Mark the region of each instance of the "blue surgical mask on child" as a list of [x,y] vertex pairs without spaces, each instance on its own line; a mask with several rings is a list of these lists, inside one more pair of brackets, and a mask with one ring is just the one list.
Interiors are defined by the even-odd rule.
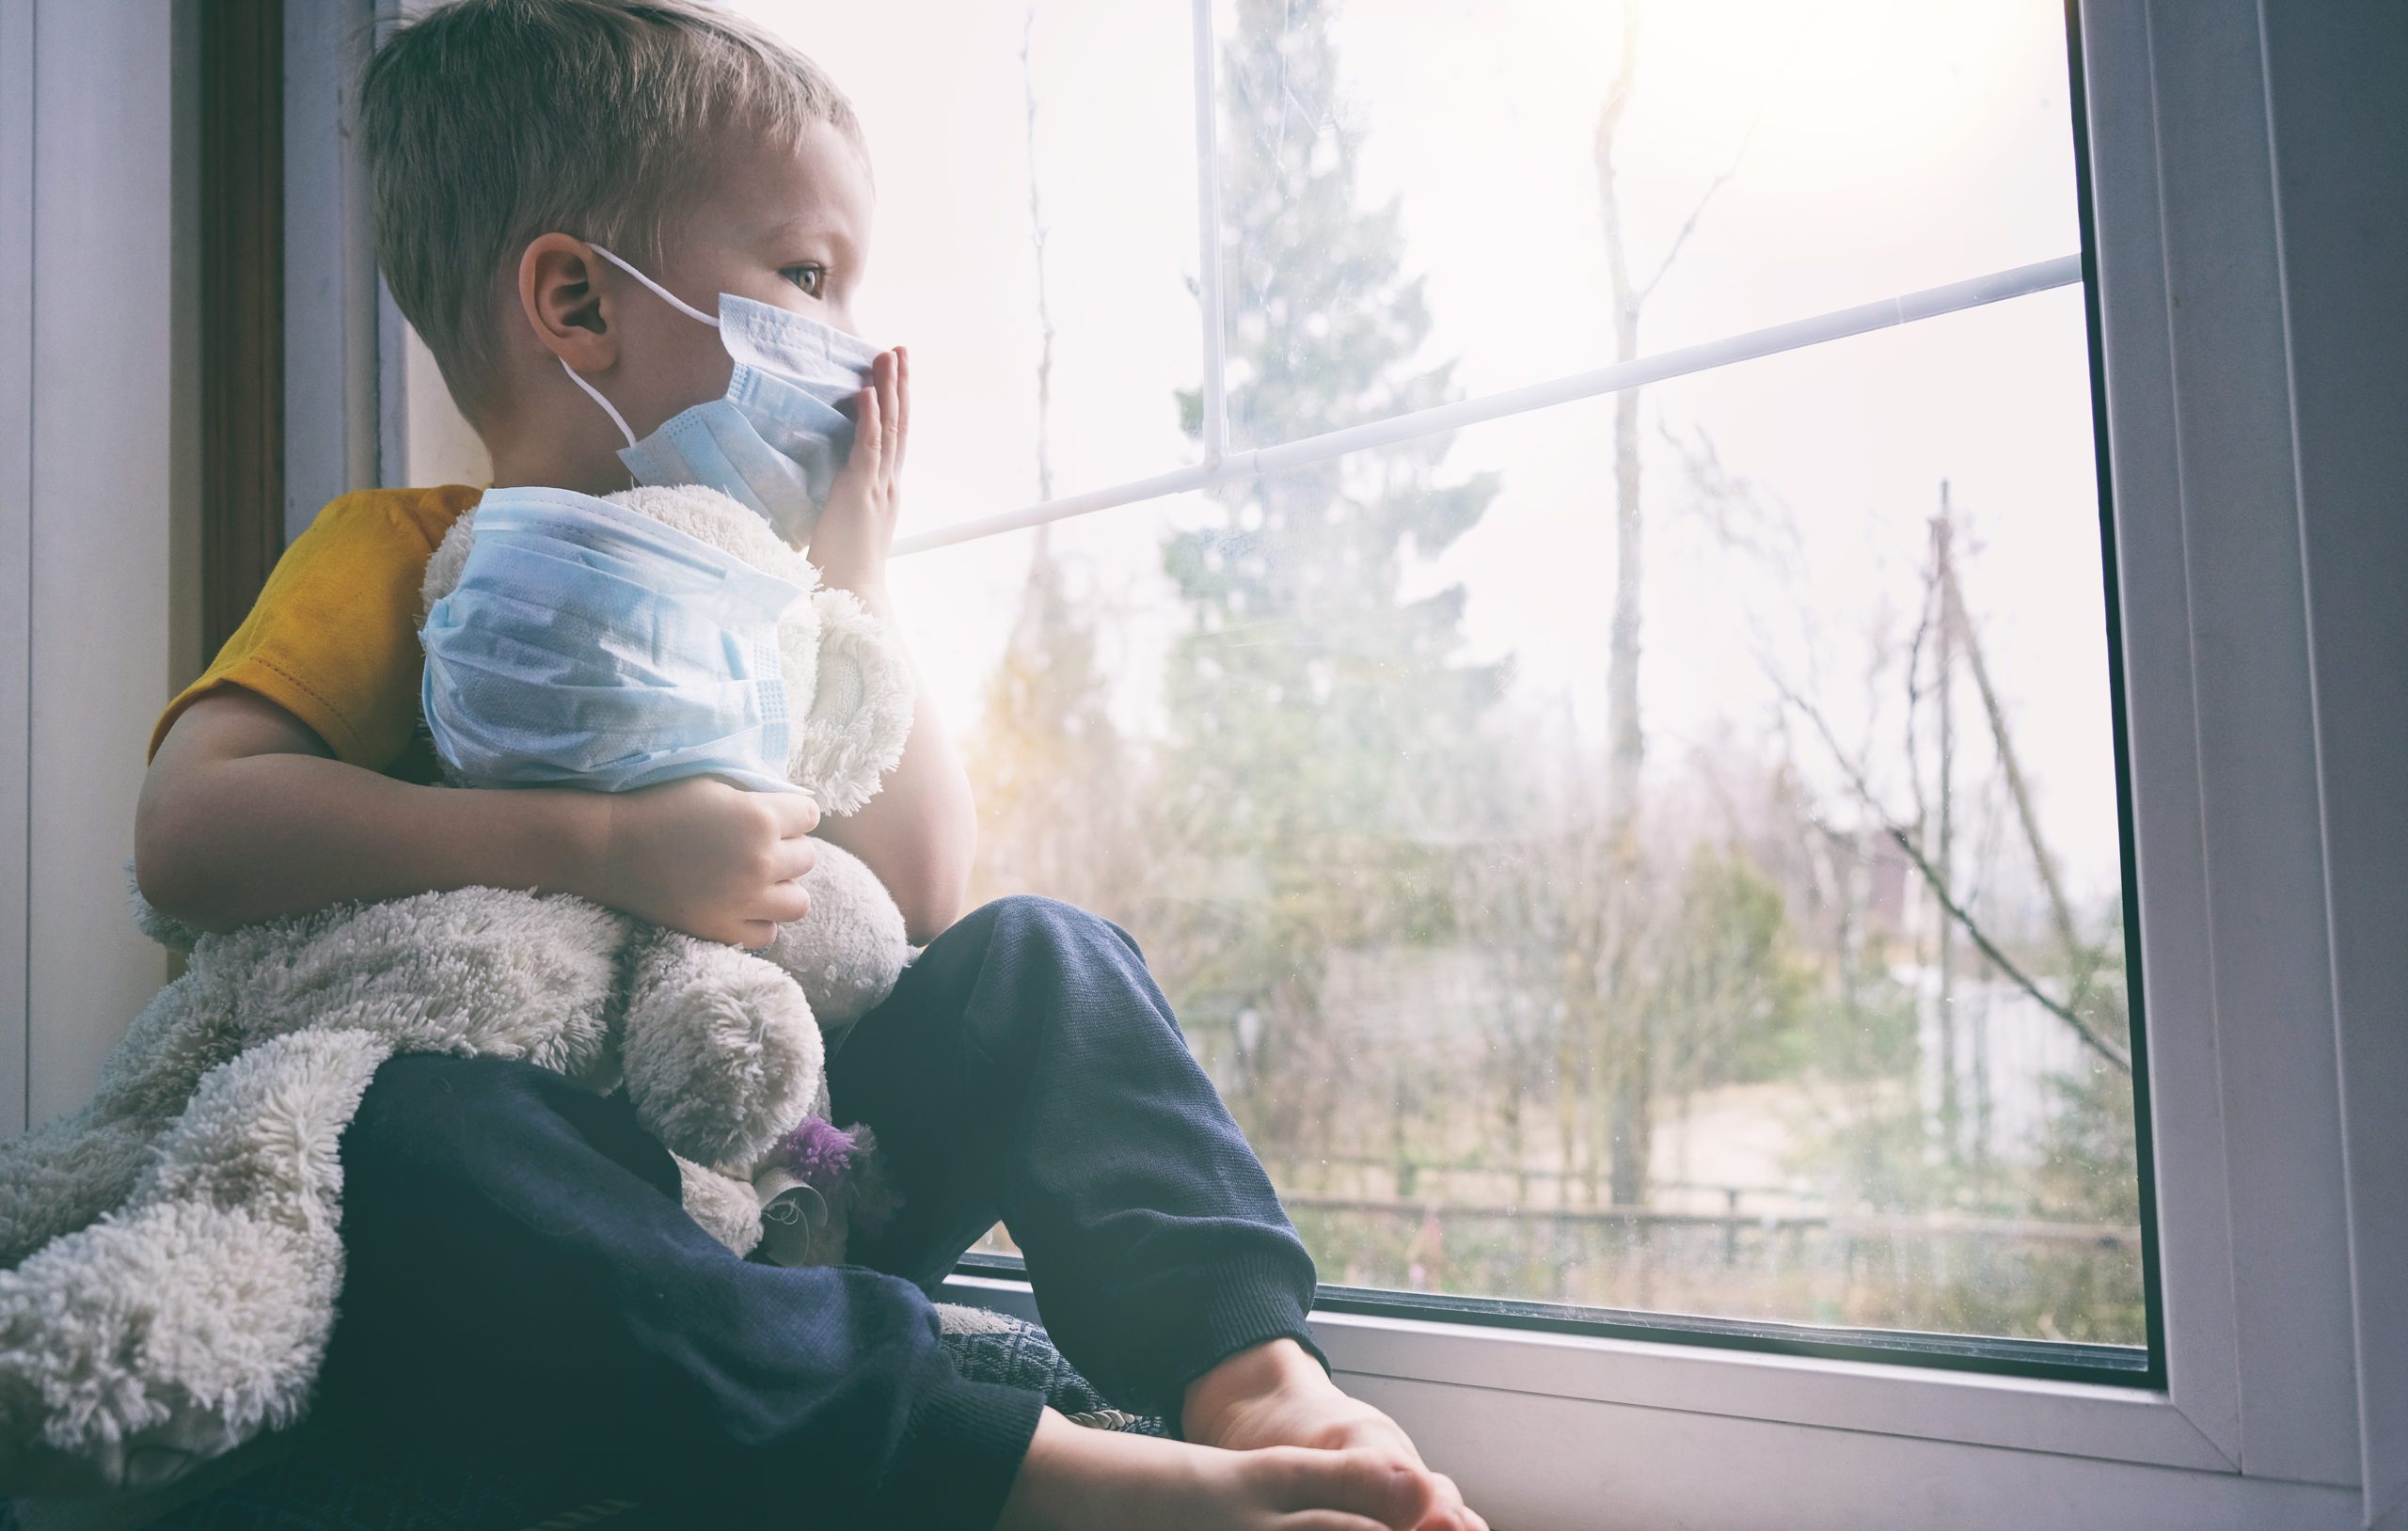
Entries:
[[594,497],[548,487],[488,489],[474,510],[473,540],[455,588],[433,604],[423,626],[422,710],[439,754],[468,786],[565,784],[615,792],[706,773],[755,790],[788,791],[789,714],[780,658],[779,618],[805,591],[658,521]]
[[853,441],[854,422],[833,406],[870,384],[876,346],[805,315],[722,292],[716,318],[684,302],[608,248],[589,245],[686,315],[715,327],[735,365],[724,395],[678,413],[639,442],[617,408],[562,360],[567,376],[606,410],[629,443],[618,455],[640,485],[702,484],[720,490],[761,513],[782,539],[798,547],[807,541]]

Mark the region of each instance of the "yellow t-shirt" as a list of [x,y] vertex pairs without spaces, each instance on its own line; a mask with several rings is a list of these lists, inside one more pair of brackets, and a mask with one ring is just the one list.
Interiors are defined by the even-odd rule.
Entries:
[[149,748],[153,755],[174,721],[195,701],[233,685],[280,704],[313,729],[342,761],[416,782],[436,780],[436,763],[418,716],[423,657],[418,632],[424,565],[453,523],[482,497],[482,488],[447,484],[434,488],[369,490],[344,495],[330,502],[281,555],[247,616],[201,676],[172,700],[155,726]]

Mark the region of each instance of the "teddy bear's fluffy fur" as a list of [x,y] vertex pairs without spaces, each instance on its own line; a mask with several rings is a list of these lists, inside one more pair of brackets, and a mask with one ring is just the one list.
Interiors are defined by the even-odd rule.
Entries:
[[[772,1177],[777,1144],[805,1118],[826,1116],[823,1033],[847,1027],[889,992],[909,955],[900,914],[888,892],[855,857],[823,841],[804,883],[813,902],[809,918],[782,926],[770,948],[758,955],[664,929],[640,931],[631,949],[624,1033],[625,1085],[643,1125],[697,1168],[685,1171],[690,1198],[739,1222],[738,1253],[751,1248],[761,1223],[741,1230],[740,1203],[702,1171],[744,1180],[763,1205],[792,1177]],[[849,813],[867,802],[900,755],[910,728],[913,687],[899,650],[851,592],[819,588],[817,570],[750,511],[716,490],[690,486],[633,488],[604,498],[726,552],[808,592],[783,615],[777,634],[792,735],[786,774],[829,813]],[[844,1211],[814,1200],[816,1218],[807,1231],[773,1217],[781,1235],[768,1253],[782,1263],[821,1262],[842,1257]],[[474,543],[474,513],[458,520],[430,559],[421,586],[421,615],[457,586]]]
[[[182,929],[135,899],[145,930],[191,953],[186,972],[161,990],[108,1055],[95,1097],[83,1108],[0,1144],[0,1494],[154,1488],[307,1411],[341,1280],[339,1141],[377,1065],[395,1051],[434,1050],[528,1059],[606,1092],[621,1085],[678,1162],[687,1210],[734,1252],[748,1253],[764,1236],[753,1174],[788,1129],[826,1107],[821,1027],[848,1024],[885,996],[910,955],[899,912],[865,865],[826,843],[809,877],[813,910],[759,955],[649,927],[575,896],[475,888],[337,908],[204,936]],[[791,773],[832,813],[861,806],[899,754],[911,712],[908,668],[868,614],[844,592],[815,591],[780,630],[789,692],[800,716]],[[636,491],[617,498],[814,590],[816,574],[736,502],[704,489]],[[456,580],[474,525],[466,517],[428,568],[429,599]],[[823,1231],[804,1255],[833,1256]]]

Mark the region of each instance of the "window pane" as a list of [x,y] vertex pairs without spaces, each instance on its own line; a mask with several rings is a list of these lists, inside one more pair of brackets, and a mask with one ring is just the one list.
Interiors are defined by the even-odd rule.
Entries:
[[[2102,1054],[2128,1049],[2117,797],[2082,303],[2068,289],[1651,388],[1619,425],[1617,400],[1588,401],[1201,493],[901,560],[895,578],[916,650],[968,739],[983,814],[978,895],[1042,892],[1100,910],[1136,934],[1192,1042],[1270,1167],[1329,1282],[1673,1313],[2135,1345],[2145,1338],[2131,1077]],[[1617,524],[1616,431],[1635,446],[1636,528]]]
[[[828,71],[863,118],[878,191],[866,279],[854,310],[869,340],[909,346],[913,360],[912,442],[905,533],[1167,471],[1202,456],[1181,429],[1176,388],[1194,388],[1200,372],[1192,24],[1185,6],[1038,0],[1022,63],[1024,7],[963,4],[841,7],[789,0],[741,0],[736,8],[792,39]],[[1031,134],[1046,299],[1040,315],[1038,248],[1032,238]],[[1052,482],[1039,481],[1040,385],[1043,388],[1043,451]]]
[[[2016,0],[1853,0],[1821,5],[1731,0],[1393,0],[1344,6],[1303,0],[1219,0],[1219,141],[1233,440],[1263,445],[1429,404],[1447,391],[1441,373],[1361,387],[1392,353],[1450,372],[1455,393],[1479,395],[2072,252],[2078,245],[2062,8]],[[1633,27],[1628,91],[1618,98],[1628,18]],[[1632,293],[1632,323],[1617,333],[1618,292]]]

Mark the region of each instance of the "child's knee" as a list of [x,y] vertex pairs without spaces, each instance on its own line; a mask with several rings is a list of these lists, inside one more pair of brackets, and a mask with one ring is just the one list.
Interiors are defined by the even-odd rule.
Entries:
[[1040,949],[1065,953],[1110,951],[1117,945],[1142,965],[1143,955],[1133,937],[1117,923],[1079,906],[1039,894],[1012,894],[990,902],[964,917],[956,926],[971,926],[990,946],[999,944],[1014,950]]

